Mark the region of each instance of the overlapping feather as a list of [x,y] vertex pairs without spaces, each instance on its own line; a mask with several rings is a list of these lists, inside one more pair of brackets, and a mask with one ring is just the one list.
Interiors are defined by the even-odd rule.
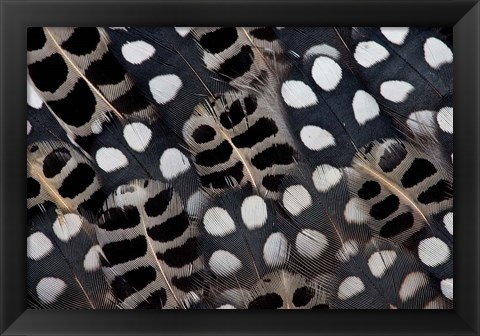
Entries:
[[[380,309],[451,308],[453,299],[453,262],[452,72],[450,43],[434,29],[406,28],[271,28],[267,27],[227,28],[31,28],[28,39],[29,105],[27,132],[28,136],[29,248],[30,291],[32,303],[43,307],[220,309],[373,308]],[[48,258],[49,268],[41,267]]]

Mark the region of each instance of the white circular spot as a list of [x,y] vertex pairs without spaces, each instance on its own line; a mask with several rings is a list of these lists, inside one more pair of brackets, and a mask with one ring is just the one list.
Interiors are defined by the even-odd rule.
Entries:
[[225,304],[220,306],[216,309],[236,309],[233,305],[229,304]]
[[294,185],[287,188],[284,192],[282,201],[285,208],[288,212],[295,216],[298,216],[312,204],[312,200],[311,196],[307,190],[303,186],[299,185]]
[[190,27],[175,27],[176,32],[182,37],[183,37],[187,36],[190,32],[192,28]]
[[383,250],[385,251],[376,252],[369,257],[368,264],[369,268],[372,274],[377,278],[382,278],[385,273],[394,263],[397,257],[396,251],[390,250]]
[[443,222],[446,228],[451,235],[453,235],[453,212],[449,212],[446,214],[445,215],[443,219]]
[[101,147],[96,153],[96,161],[99,167],[103,170],[107,172],[111,172],[122,168],[128,166],[128,160],[126,156],[119,150],[115,148],[111,147]]
[[303,256],[309,258],[315,258],[319,257],[322,253],[328,246],[328,241],[324,234],[318,231],[310,229],[305,229],[298,233],[296,238],[295,245],[298,252]]
[[147,126],[142,123],[138,122],[134,122],[125,126],[123,133],[124,138],[130,147],[134,150],[138,152],[143,152],[148,146],[152,138],[152,132]]
[[453,300],[453,278],[448,278],[450,279],[445,279],[441,281],[440,286],[441,286],[441,290],[444,296],[448,299]]
[[338,289],[337,295],[340,300],[346,300],[351,298],[361,293],[365,290],[365,286],[361,279],[355,276],[349,276],[341,283]]
[[331,146],[335,146],[335,140],[331,133],[317,126],[308,125],[304,126],[300,132],[300,137],[302,141],[306,147],[312,150],[318,151]]
[[402,45],[404,42],[409,32],[409,28],[407,27],[381,27],[380,29],[383,35],[391,42],[398,45]]
[[431,267],[435,267],[444,263],[448,261],[450,257],[450,250],[447,244],[438,238],[436,237],[431,237],[423,240],[419,243],[418,252],[419,257],[422,262],[426,265]]
[[338,252],[337,251],[336,257],[339,261],[343,262],[347,262],[353,257],[357,255],[359,251],[359,247],[356,241],[352,240],[349,240],[342,244],[342,246]]
[[47,256],[53,249],[53,244],[47,236],[41,232],[36,232],[32,234],[27,238],[27,254],[28,258],[36,261],[41,259]]
[[362,200],[360,198],[354,197],[347,202],[344,213],[345,219],[350,223],[354,223],[361,224],[366,222],[370,219],[369,212],[369,208],[367,204]]
[[431,135],[436,128],[434,121],[434,116],[435,112],[433,111],[423,110],[425,111],[420,111],[414,112],[410,114],[407,120],[407,124],[410,129],[416,134],[421,135]]
[[92,133],[96,134],[100,134],[102,132],[103,128],[102,123],[98,120],[94,120],[91,124],[91,129]]
[[416,292],[424,286],[428,284],[428,280],[427,276],[423,273],[419,272],[412,272],[407,275],[404,279],[402,283],[399,291],[399,295],[400,299],[404,302],[415,296]]
[[155,48],[147,42],[139,40],[140,41],[128,42],[122,46],[121,51],[124,58],[129,62],[137,65],[142,63],[147,60],[153,56],[155,52]]
[[319,192],[326,192],[338,184],[342,178],[342,175],[340,169],[334,167],[327,164],[323,164],[318,166],[314,171],[312,175],[312,179],[315,187]]
[[76,214],[69,213],[71,214],[59,215],[55,221],[52,227],[55,234],[58,238],[64,242],[68,242],[68,241],[76,236],[80,231],[82,227],[82,219]]
[[157,103],[161,104],[165,104],[173,100],[182,86],[183,85],[181,80],[178,76],[173,74],[167,75],[162,75],[152,78],[149,83],[149,87],[153,97]]
[[100,256],[104,255],[99,245],[93,245],[89,250],[85,256],[83,263],[83,268],[84,266],[85,271],[90,272],[96,271],[100,269],[102,265]]
[[437,121],[439,126],[444,132],[448,133],[453,134],[453,108],[449,107],[444,107],[439,110],[439,111],[437,115]]
[[32,127],[31,123],[27,120],[27,135],[29,135],[32,129]]
[[424,45],[424,53],[426,62],[434,69],[438,69],[444,64],[453,63],[453,54],[450,48],[443,42],[436,38],[432,37],[427,39]]
[[268,215],[267,211],[267,207],[265,202],[260,196],[254,195],[255,196],[250,196],[244,199],[241,206],[241,213],[242,219],[248,229],[253,230],[262,227],[266,223]]
[[398,81],[394,80],[392,81],[387,81],[382,83],[380,87],[380,92],[382,96],[386,99],[396,103],[404,102],[408,97],[408,95],[415,89],[411,84],[404,81]]
[[189,197],[187,201],[187,206],[186,208],[189,215],[192,216],[196,217],[200,216],[200,212],[202,211],[203,207],[207,202],[207,197],[205,193],[201,190],[198,190]]
[[226,210],[220,207],[214,207],[207,210],[203,218],[203,222],[205,229],[210,235],[217,236],[225,236],[235,231],[236,229],[235,224],[233,220]]
[[271,234],[267,239],[264,246],[263,253],[263,257],[266,263],[270,266],[275,267],[283,265],[286,260],[288,256],[288,243],[286,237],[281,233],[277,232]]
[[389,52],[384,47],[377,43],[373,41],[366,42],[362,42],[358,43],[354,53],[354,57],[357,62],[364,67],[368,68],[387,59],[389,56]]
[[328,57],[320,56],[315,60],[311,71],[313,79],[319,87],[326,91],[331,91],[335,89],[339,83],[342,77],[342,69],[335,61]]
[[304,83],[300,81],[293,80],[289,80],[282,84],[281,92],[283,99],[288,106],[295,108],[303,108],[316,105],[318,102],[317,98],[315,94],[309,86]]
[[27,81],[27,104],[33,108],[37,109],[41,108],[43,104],[43,100],[42,99],[36,91],[32,84]]
[[227,276],[233,274],[241,268],[242,264],[241,262],[236,256],[229,252],[224,250],[216,250],[211,256],[209,260],[209,265],[212,271],[216,274],[220,276]]
[[355,94],[352,103],[355,118],[360,125],[364,125],[366,122],[375,118],[380,114],[380,109],[378,104],[374,98],[368,93],[362,90],[358,90]]
[[50,304],[55,302],[58,298],[65,290],[67,286],[65,282],[59,278],[51,277],[45,277],[40,280],[36,287],[36,290],[38,297],[43,304]]
[[175,148],[171,148],[165,150],[160,158],[160,169],[165,179],[172,179],[185,172],[190,168],[190,163],[185,155]]
[[332,58],[337,59],[341,56],[338,50],[331,46],[326,44],[322,44],[320,45],[316,45],[310,48],[306,51],[304,55],[304,59],[308,59],[311,57],[322,55],[331,57]]

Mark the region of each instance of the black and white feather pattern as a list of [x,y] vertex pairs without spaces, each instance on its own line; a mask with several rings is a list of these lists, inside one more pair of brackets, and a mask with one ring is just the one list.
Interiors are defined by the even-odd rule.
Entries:
[[449,29],[410,27],[328,27],[320,28],[266,27],[142,28],[138,27],[29,28],[27,46],[27,119],[28,299],[31,308],[140,309],[451,309],[453,305],[453,48]]

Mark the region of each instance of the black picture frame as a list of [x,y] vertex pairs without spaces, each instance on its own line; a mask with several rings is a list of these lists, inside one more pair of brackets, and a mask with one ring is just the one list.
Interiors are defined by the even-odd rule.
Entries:
[[[269,1],[171,0],[163,1],[105,0],[101,1],[29,0],[0,0],[0,154],[0,218],[0,331],[2,335],[134,335],[139,334],[172,335],[190,334],[203,335],[311,335],[316,334],[353,335],[404,335],[479,335],[480,264],[479,256],[480,134],[480,3],[471,0],[447,1],[393,1],[361,0],[297,1],[291,0]],[[132,26],[136,25],[189,26],[221,25],[230,26],[246,25],[295,26],[320,25],[324,26],[407,25],[420,26],[454,26],[455,138],[454,142],[455,218],[455,306],[453,310],[441,311],[345,311],[333,310],[311,311],[118,311],[26,310],[26,227],[26,179],[25,130],[26,116],[26,28],[30,26]]]

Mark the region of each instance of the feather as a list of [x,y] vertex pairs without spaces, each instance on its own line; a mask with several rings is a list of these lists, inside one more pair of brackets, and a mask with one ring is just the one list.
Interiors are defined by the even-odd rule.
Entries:
[[66,213],[50,207],[48,210],[34,217],[31,221],[27,241],[27,289],[31,305],[49,309],[114,309],[116,299],[101,270],[101,263],[102,255],[96,240],[93,225],[88,223],[83,217],[73,213]]
[[130,308],[185,308],[189,303],[190,297],[185,289],[195,284],[188,284],[203,268],[203,263],[197,251],[197,229],[191,225],[180,198],[171,186],[152,180],[136,180],[126,185],[119,186],[114,193],[109,196],[100,214],[97,229],[97,238],[105,257],[104,272],[114,292],[121,302],[119,306]]
[[30,306],[39,308],[146,309],[452,309],[453,301],[453,59],[451,29],[436,27],[173,27],[37,28],[28,29],[27,58],[27,136],[28,282]]

